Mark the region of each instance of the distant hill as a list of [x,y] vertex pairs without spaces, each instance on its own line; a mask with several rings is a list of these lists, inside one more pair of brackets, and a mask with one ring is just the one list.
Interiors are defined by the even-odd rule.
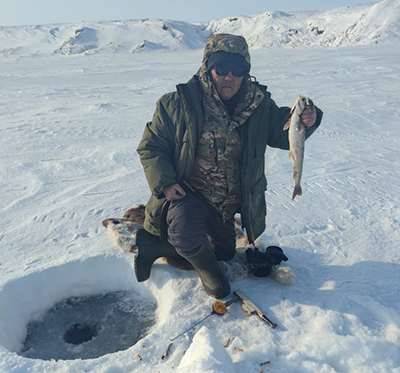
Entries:
[[56,53],[65,55],[95,53],[137,53],[156,50],[178,50],[203,48],[208,37],[215,33],[230,33],[244,35],[252,49],[272,48],[323,47],[334,47],[383,43],[398,43],[400,39],[400,0],[385,0],[380,2],[344,7],[332,10],[287,13],[281,12],[267,12],[253,16],[235,16],[205,23],[191,23],[167,20],[151,20],[147,19],[103,22],[84,22],[78,23],[29,26],[0,27],[0,56],[31,56]]

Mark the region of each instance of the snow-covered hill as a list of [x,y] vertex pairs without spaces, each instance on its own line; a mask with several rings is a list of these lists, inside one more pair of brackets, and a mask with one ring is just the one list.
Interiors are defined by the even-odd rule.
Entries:
[[333,47],[355,45],[363,45],[397,41],[400,37],[400,0],[385,0],[380,2],[345,7],[332,10],[288,13],[280,12],[268,12],[253,16],[235,16],[206,23],[193,24],[179,21],[143,19],[107,22],[83,22],[79,23],[15,27],[0,27],[0,56],[20,55],[37,55],[57,53],[67,55],[74,54],[108,52],[126,52],[133,53],[154,50],[181,50],[202,48],[210,34],[225,32],[244,35],[253,49],[259,49],[267,47]]
[[386,0],[375,4],[363,4],[355,6],[350,6],[332,10],[288,13],[278,12],[268,12],[252,17],[235,17],[211,22],[207,28],[214,33],[220,33],[225,32],[243,35],[249,43],[252,48],[257,49],[268,47],[333,47],[355,45],[375,44],[389,39],[392,40],[400,36],[400,0]]

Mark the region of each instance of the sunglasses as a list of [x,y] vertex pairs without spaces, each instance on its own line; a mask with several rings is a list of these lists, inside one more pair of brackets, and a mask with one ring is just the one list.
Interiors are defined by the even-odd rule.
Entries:
[[217,75],[225,77],[226,76],[231,72],[234,77],[243,77],[247,72],[248,74],[248,69],[245,67],[241,66],[237,66],[219,65],[218,64],[214,67],[216,67],[216,71]]

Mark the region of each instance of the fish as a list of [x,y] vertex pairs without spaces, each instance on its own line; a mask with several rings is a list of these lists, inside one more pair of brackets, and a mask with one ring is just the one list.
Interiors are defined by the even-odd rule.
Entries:
[[303,167],[305,144],[305,138],[306,128],[301,120],[301,116],[305,109],[308,108],[315,110],[312,100],[303,96],[299,95],[296,100],[291,111],[291,116],[289,120],[285,125],[283,130],[289,130],[289,142],[290,146],[289,157],[291,159],[293,170],[293,179],[295,179],[295,186],[292,197],[292,201],[297,195],[302,196],[302,189],[300,183],[302,175]]

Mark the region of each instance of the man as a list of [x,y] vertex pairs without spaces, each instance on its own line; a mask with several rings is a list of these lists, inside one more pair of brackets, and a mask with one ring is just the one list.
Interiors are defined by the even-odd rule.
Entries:
[[[136,242],[138,249],[135,261],[135,268],[138,281],[148,280],[152,263],[159,257],[188,261],[197,272],[207,293],[217,298],[223,298],[231,292],[229,282],[219,267],[218,260],[231,260],[235,253],[234,214],[240,213],[243,226],[246,230],[250,244],[265,231],[266,206],[265,199],[266,181],[264,170],[266,145],[289,150],[288,132],[282,129],[290,117],[290,107],[279,108],[274,102],[266,88],[250,78],[250,57],[247,43],[243,37],[226,34],[216,34],[209,38],[205,48],[202,65],[196,75],[186,84],[179,84],[176,92],[164,95],[158,102],[152,122],[147,124],[138,151],[152,194],[146,206],[144,230],[138,231]],[[309,137],[321,123],[322,111],[309,109],[302,114],[302,120],[307,128],[305,136]]]

